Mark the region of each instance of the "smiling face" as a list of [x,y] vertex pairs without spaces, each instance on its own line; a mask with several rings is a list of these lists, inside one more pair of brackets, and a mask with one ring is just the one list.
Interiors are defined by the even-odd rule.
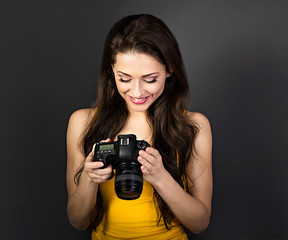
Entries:
[[146,54],[131,52],[126,53],[120,53],[116,55],[116,61],[113,66],[113,70],[117,87],[119,93],[123,98],[126,102],[129,112],[146,112],[151,104],[161,95],[164,89],[166,78],[171,75],[166,71],[166,67],[155,58]]

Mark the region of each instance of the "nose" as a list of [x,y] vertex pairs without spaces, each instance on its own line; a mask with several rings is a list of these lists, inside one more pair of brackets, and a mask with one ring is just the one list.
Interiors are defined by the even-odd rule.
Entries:
[[132,90],[133,97],[137,98],[144,97],[142,96],[143,90],[142,86],[141,81],[137,80],[135,80],[131,90]]

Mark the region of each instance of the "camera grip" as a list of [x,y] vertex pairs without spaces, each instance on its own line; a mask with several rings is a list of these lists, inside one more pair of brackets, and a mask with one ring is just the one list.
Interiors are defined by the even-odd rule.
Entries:
[[95,153],[94,158],[95,163],[97,161],[99,161],[103,163],[103,167],[99,168],[101,169],[104,169],[105,168],[110,164],[113,162],[113,156],[109,155],[105,155],[101,153]]

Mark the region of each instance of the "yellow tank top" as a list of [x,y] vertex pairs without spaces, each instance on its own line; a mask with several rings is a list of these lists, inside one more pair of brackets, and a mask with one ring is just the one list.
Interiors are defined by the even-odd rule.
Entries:
[[187,236],[182,227],[177,225],[170,230],[167,230],[162,219],[157,226],[158,215],[153,200],[153,194],[154,190],[151,184],[144,180],[143,185],[143,191],[140,197],[135,200],[122,200],[118,198],[114,190],[114,178],[106,182],[100,184],[100,189],[105,207],[107,209],[106,218],[101,222],[96,231],[92,231],[92,240],[118,240],[122,239],[139,240],[188,240]]

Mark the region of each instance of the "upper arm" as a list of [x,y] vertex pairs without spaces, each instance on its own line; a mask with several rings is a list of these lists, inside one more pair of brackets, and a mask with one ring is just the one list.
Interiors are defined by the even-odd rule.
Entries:
[[88,122],[90,110],[88,109],[81,109],[74,112],[70,117],[68,125],[66,138],[67,154],[67,161],[66,178],[67,184],[68,197],[69,199],[77,187],[74,181],[74,177],[78,169],[81,164],[85,159],[84,155],[81,151],[79,147],[79,142],[81,139],[83,131],[86,129]]
[[212,136],[210,124],[208,119],[203,114],[199,113],[193,113],[189,112],[188,115],[192,122],[198,126],[199,130],[196,136],[195,141],[195,152],[194,156],[191,156],[188,166],[188,173],[190,178],[192,179],[193,183],[190,183],[189,192],[192,196],[197,198],[202,201],[207,208],[210,214],[211,212],[211,206],[213,186],[212,169]]

